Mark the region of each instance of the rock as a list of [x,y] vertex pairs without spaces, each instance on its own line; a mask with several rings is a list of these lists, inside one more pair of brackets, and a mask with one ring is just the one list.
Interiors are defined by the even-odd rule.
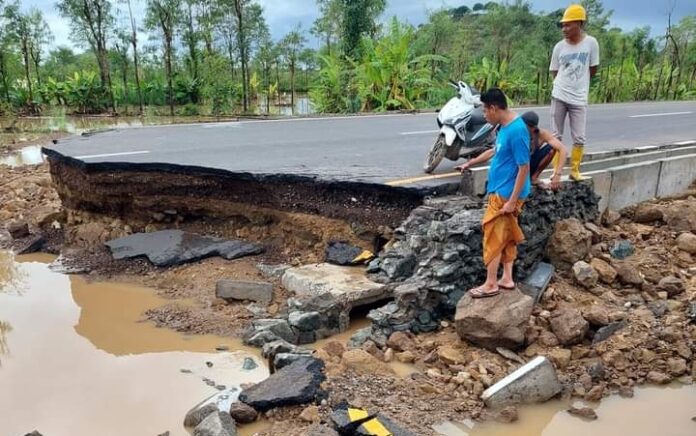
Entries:
[[313,331],[319,329],[321,326],[321,316],[319,312],[314,311],[310,312],[306,312],[294,311],[289,314],[288,320],[291,326],[296,328],[302,331]]
[[287,269],[291,268],[291,266],[286,264],[269,265],[267,264],[257,264],[257,268],[266,279],[271,279],[275,278],[280,279]]
[[647,379],[650,383],[657,384],[667,384],[671,382],[671,377],[661,372],[657,371],[650,371],[647,375]]
[[573,416],[579,417],[588,420],[595,420],[598,418],[596,412],[592,409],[588,407],[582,407],[578,408],[573,406],[566,411]]
[[557,395],[562,389],[555,370],[550,361],[546,357],[538,356],[484,391],[481,397],[488,407],[497,408],[523,403],[543,402]]
[[264,412],[271,409],[284,406],[299,405],[318,401],[325,395],[320,385],[325,379],[323,372],[324,364],[321,360],[313,358],[299,360],[277,371],[262,382],[243,390],[238,399],[259,411]]
[[615,241],[609,250],[611,256],[616,259],[622,260],[634,254],[635,250],[633,244],[629,241],[624,239],[620,239],[622,240]]
[[354,246],[344,241],[330,241],[325,251],[326,262],[337,265],[347,266],[355,264],[354,260],[363,252],[362,248]]
[[307,407],[300,413],[299,418],[303,421],[311,423],[316,423],[320,421],[319,409],[316,405],[312,405]]
[[553,276],[555,269],[553,265],[543,262],[539,262],[529,274],[523,282],[519,284],[519,290],[523,293],[529,296],[534,300],[534,304],[537,304],[541,299]]
[[243,364],[242,369],[248,371],[256,369],[258,365],[254,360],[254,359],[250,357],[246,357],[243,362]]
[[643,283],[643,279],[638,268],[628,263],[622,262],[615,265],[615,266],[619,280],[622,284],[626,285],[635,286],[639,286]]
[[252,339],[256,333],[267,331],[279,338],[293,344],[297,342],[297,333],[293,331],[288,322],[283,319],[278,319],[270,318],[268,319],[257,319],[252,321],[251,332],[245,336],[245,342],[252,344],[247,339]]
[[656,222],[657,221],[662,221],[664,217],[663,212],[659,206],[655,204],[644,203],[638,205],[635,210],[634,215],[633,221],[637,223],[647,224]]
[[590,376],[593,382],[595,382],[603,380],[606,374],[605,368],[601,361],[597,361],[587,366],[587,372]]
[[252,329],[249,333],[244,336],[244,342],[245,344],[257,347],[262,347],[264,344],[280,339],[278,336],[269,330],[253,330],[253,326]]
[[387,342],[387,346],[394,349],[396,351],[403,351],[412,350],[415,346],[415,342],[408,333],[398,331],[391,334]]
[[387,349],[384,353],[384,359],[383,357],[384,362],[389,363],[393,361],[394,359],[394,350],[391,348],[387,348]]
[[308,428],[304,434],[304,436],[340,436],[334,429],[326,425],[318,424],[314,424]]
[[349,347],[356,348],[361,346],[369,339],[372,332],[372,327],[366,327],[356,331],[351,337],[348,343]]
[[198,407],[194,408],[187,413],[184,419],[184,426],[189,427],[195,427],[199,425],[207,416],[213,413],[218,411],[217,405],[209,403]]
[[396,358],[399,362],[407,364],[413,363],[416,359],[416,357],[414,353],[410,351],[404,351],[406,352],[398,353],[396,354]]
[[615,281],[617,276],[617,272],[610,264],[603,260],[598,258],[593,258],[590,263],[590,264],[597,272],[601,281],[607,284],[611,284]]
[[546,251],[548,257],[553,265],[560,269],[569,269],[576,262],[583,259],[588,255],[591,245],[592,234],[579,220],[572,218],[556,222],[553,233],[550,238],[547,244]]
[[597,385],[593,387],[592,387],[589,392],[585,395],[585,399],[586,401],[595,402],[599,402],[603,396],[604,392],[605,389],[603,385]]
[[232,403],[230,410],[230,414],[233,419],[238,423],[243,424],[247,424],[253,422],[257,419],[258,414],[256,410],[248,405],[239,401]]
[[179,230],[163,230],[149,233],[137,233],[106,242],[114,259],[121,259],[145,256],[156,266],[165,267],[196,261],[211,256],[220,256],[225,259],[230,260],[246,256],[259,254],[263,252],[263,246],[238,240],[226,240],[189,233]]
[[46,242],[45,238],[41,235],[30,235],[28,237],[14,241],[11,246],[12,250],[18,255],[29,254],[37,252],[41,250]]
[[608,325],[599,329],[595,334],[592,341],[592,344],[595,345],[607,339],[623,328],[627,325],[626,321],[622,321],[618,322],[615,322]]
[[449,345],[444,345],[438,348],[437,353],[438,358],[444,363],[448,365],[455,365],[465,363],[466,359],[463,353],[459,350]]
[[323,349],[331,356],[340,358],[346,350],[346,349],[342,343],[338,341],[331,341],[324,345]]
[[687,363],[685,359],[679,358],[671,358],[667,360],[667,365],[669,372],[669,374],[674,377],[679,377],[687,372]]
[[242,281],[237,280],[223,279],[216,282],[216,298],[221,298],[227,300],[248,300],[266,304],[270,303],[273,297],[273,286],[271,283]]
[[20,239],[29,236],[29,228],[27,222],[12,222],[7,225],[7,230],[10,235],[13,239]]
[[305,354],[307,355],[311,354],[311,351],[294,345],[284,340],[280,339],[264,344],[262,351],[262,356],[265,358],[272,358],[281,353]]
[[676,242],[679,249],[691,254],[696,254],[696,235],[692,233],[688,232],[687,233],[683,233],[677,238]]
[[385,363],[381,361],[363,349],[352,349],[343,353],[341,361],[346,367],[362,373],[369,374],[394,375],[394,371]]
[[499,354],[507,359],[514,361],[521,364],[527,363],[520,356],[510,350],[509,350],[505,348],[499,347],[495,349]]
[[578,261],[573,265],[572,270],[576,281],[581,285],[586,288],[590,288],[594,287],[597,283],[599,278],[597,271],[589,264],[583,261]]
[[203,421],[194,428],[192,435],[195,436],[236,436],[237,434],[235,422],[228,413],[218,411],[208,415]]
[[605,226],[609,227],[612,226],[618,222],[621,218],[621,214],[615,211],[610,209],[606,209],[602,216],[602,222]]
[[662,278],[658,284],[658,289],[667,292],[669,297],[673,297],[682,293],[685,291],[685,285],[683,280],[674,276],[669,276]]
[[583,318],[581,312],[571,306],[567,306],[555,311],[552,315],[550,323],[551,328],[561,344],[566,345],[573,345],[582,341],[589,329],[589,323]]
[[572,354],[571,350],[566,349],[562,348],[555,348],[550,351],[548,356],[554,364],[558,369],[565,369],[569,363],[571,359]]
[[25,434],[24,436],[43,436],[39,431],[35,430],[30,433]]
[[609,312],[607,308],[599,304],[593,305],[583,313],[583,317],[594,327],[602,327],[607,325],[610,323],[610,319]]
[[519,416],[518,409],[514,406],[507,406],[498,412],[495,417],[496,421],[503,423],[509,424],[515,422],[519,420]]
[[280,369],[289,365],[296,362],[296,361],[309,358],[310,356],[309,354],[301,353],[277,353],[273,358],[274,366],[276,369]]
[[517,291],[507,291],[495,297],[480,299],[473,299],[468,293],[458,302],[455,317],[455,325],[457,332],[461,338],[490,350],[494,351],[499,347],[514,349],[521,347],[524,343],[526,329],[533,307],[533,299]]

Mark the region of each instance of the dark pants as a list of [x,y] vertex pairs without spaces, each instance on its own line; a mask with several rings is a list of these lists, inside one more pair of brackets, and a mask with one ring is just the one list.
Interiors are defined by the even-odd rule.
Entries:
[[530,172],[532,180],[536,180],[539,176],[546,168],[552,160],[555,154],[556,154],[556,150],[548,144],[543,144],[536,149],[532,154],[530,158]]

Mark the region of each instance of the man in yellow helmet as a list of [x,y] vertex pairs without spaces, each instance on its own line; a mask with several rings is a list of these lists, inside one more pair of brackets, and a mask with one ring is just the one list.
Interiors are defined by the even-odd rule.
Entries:
[[585,9],[581,5],[573,4],[566,9],[561,22],[564,39],[557,43],[553,51],[550,66],[550,70],[554,77],[551,106],[551,118],[553,134],[561,141],[563,136],[565,120],[568,116],[573,144],[571,155],[570,177],[575,180],[581,180],[580,167],[584,151],[586,128],[586,119],[590,80],[596,73],[599,63],[599,48],[597,40],[584,32],[584,26],[587,20]]

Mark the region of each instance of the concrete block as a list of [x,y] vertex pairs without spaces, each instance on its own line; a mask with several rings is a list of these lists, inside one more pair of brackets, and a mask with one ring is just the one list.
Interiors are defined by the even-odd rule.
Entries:
[[562,388],[553,365],[546,357],[539,356],[516,370],[483,392],[482,399],[489,408],[501,408],[513,404],[543,402],[548,400],[561,392]]
[[619,210],[631,205],[654,198],[657,193],[657,188],[660,176],[661,161],[651,161],[635,164],[625,165],[610,169],[612,177],[608,208],[615,210]]
[[478,168],[473,168],[465,173],[462,179],[462,182],[460,186],[461,193],[465,195],[486,195],[486,190],[489,167],[476,167]]
[[663,159],[661,168],[660,177],[657,189],[657,197],[661,197],[680,193],[686,191],[696,178],[696,153],[684,156],[680,156]]
[[598,206],[600,214],[604,212],[607,209],[611,192],[611,188],[612,176],[610,171],[606,170],[600,170],[584,173],[583,175],[592,179],[594,192],[601,197]]
[[537,304],[541,298],[551,279],[553,277],[554,269],[553,265],[543,262],[539,262],[529,275],[519,287],[521,292],[529,296],[534,300],[534,304]]
[[272,300],[273,292],[273,287],[271,283],[242,281],[237,280],[221,279],[216,284],[216,297],[228,300],[248,300],[268,304]]
[[666,157],[675,157],[688,155],[692,155],[696,154],[696,146],[684,146],[678,147],[672,149],[666,150]]

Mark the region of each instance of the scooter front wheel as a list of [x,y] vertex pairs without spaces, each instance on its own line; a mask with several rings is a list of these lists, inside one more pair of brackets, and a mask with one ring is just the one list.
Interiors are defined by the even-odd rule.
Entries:
[[428,154],[424,167],[424,173],[431,173],[438,166],[445,156],[447,150],[447,146],[444,135],[439,135],[437,139],[431,148]]

